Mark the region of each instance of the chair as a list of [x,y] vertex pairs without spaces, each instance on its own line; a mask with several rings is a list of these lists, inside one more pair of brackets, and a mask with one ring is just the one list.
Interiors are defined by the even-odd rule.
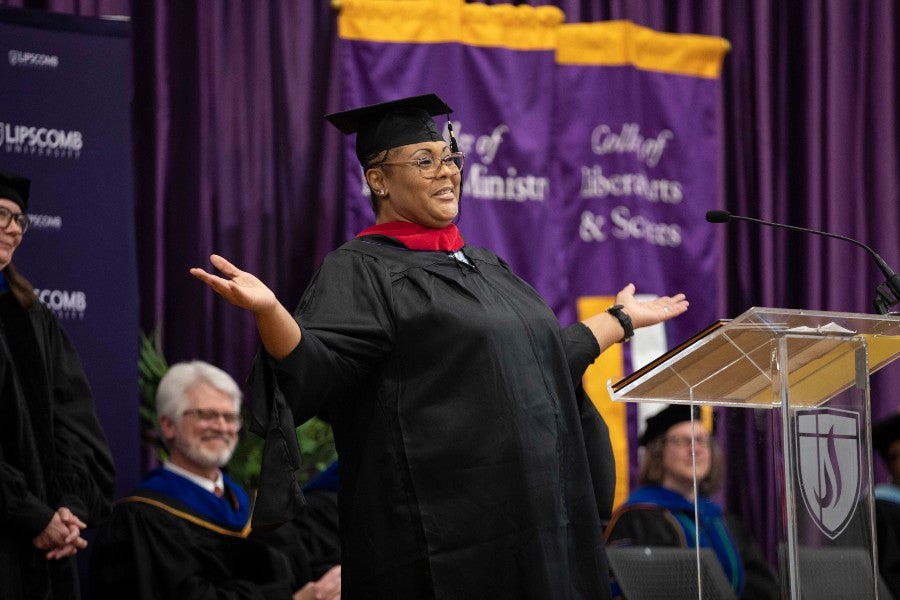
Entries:
[[736,595],[712,550],[708,548],[699,549],[702,587],[698,590],[697,565],[697,550],[692,548],[670,547],[614,547],[607,547],[607,554],[613,577],[626,600],[697,600],[736,600]]
[[[800,587],[801,597],[805,600],[844,600],[848,598],[873,598],[873,567],[871,555],[864,548],[835,546],[823,547],[801,546],[798,550]],[[876,580],[879,600],[894,600],[892,595],[879,575]],[[783,555],[783,546],[778,552]]]

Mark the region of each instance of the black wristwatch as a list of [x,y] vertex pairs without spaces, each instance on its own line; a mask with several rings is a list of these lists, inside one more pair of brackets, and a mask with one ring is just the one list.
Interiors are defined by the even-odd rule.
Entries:
[[618,342],[622,343],[626,342],[632,338],[634,334],[633,324],[630,317],[623,311],[624,305],[616,304],[607,309],[607,312],[613,316],[618,320],[624,331],[624,337]]

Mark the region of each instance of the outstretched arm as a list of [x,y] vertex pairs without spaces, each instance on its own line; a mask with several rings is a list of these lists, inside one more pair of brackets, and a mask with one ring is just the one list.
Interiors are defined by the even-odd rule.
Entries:
[[288,310],[279,302],[272,291],[251,273],[242,271],[224,258],[216,254],[210,256],[210,262],[223,276],[212,274],[200,268],[190,268],[190,273],[203,282],[235,306],[251,311],[254,314],[264,349],[276,360],[281,360],[291,352],[301,340],[301,328]]
[[[651,325],[671,319],[684,313],[688,308],[689,304],[684,294],[677,294],[673,296],[664,296],[648,301],[638,301],[635,297],[635,284],[628,283],[616,296],[616,304],[622,304],[624,312],[631,318],[634,329]],[[582,321],[591,331],[599,344],[601,352],[623,338],[623,330],[621,324],[614,316],[606,312],[600,312]]]

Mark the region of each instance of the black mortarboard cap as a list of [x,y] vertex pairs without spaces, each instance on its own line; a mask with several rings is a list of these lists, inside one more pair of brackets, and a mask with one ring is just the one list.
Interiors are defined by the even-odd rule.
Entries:
[[452,113],[452,109],[435,94],[426,94],[367,106],[327,115],[325,118],[345,134],[356,133],[356,154],[360,163],[365,167],[367,158],[382,151],[409,144],[432,141],[441,141],[443,138],[432,117]]
[[887,454],[893,442],[900,439],[900,412],[882,420],[875,424],[872,429],[872,436],[873,446],[886,462],[888,459]]
[[28,200],[31,181],[27,178],[6,172],[0,170],[0,198],[6,198],[18,204],[22,211],[27,211]]
[[700,420],[700,406],[695,406],[680,404],[669,405],[669,406],[657,413],[647,419],[645,429],[639,440],[639,445],[645,446],[655,439],[663,435],[673,426],[684,421],[690,421],[692,409],[694,420]]

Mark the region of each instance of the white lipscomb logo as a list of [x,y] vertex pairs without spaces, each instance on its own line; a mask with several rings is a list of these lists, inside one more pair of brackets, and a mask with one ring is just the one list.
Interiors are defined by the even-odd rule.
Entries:
[[64,319],[83,319],[87,308],[86,292],[78,290],[35,289],[35,293],[39,301],[52,311],[57,318]]
[[852,411],[828,408],[798,410],[794,439],[796,451],[798,476],[803,503],[818,528],[831,539],[837,538],[849,523],[859,502],[861,484],[860,415]]

